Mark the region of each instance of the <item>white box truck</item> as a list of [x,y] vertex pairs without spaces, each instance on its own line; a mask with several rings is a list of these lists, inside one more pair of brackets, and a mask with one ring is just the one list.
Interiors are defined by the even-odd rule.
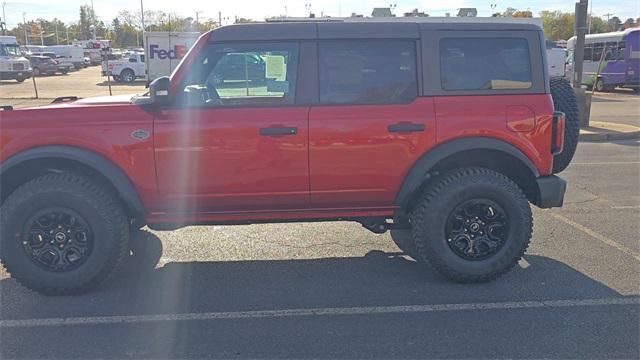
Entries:
[[149,83],[155,79],[164,76],[169,76],[196,41],[201,34],[196,32],[145,32],[144,37],[144,43],[146,63],[146,68],[147,82]]
[[32,76],[32,71],[29,60],[25,58],[15,36],[0,36],[0,80],[14,80],[21,82]]
[[58,57],[60,59],[64,59],[65,62],[70,62],[76,70],[86,67],[84,61],[84,50],[81,46],[67,45],[54,45],[46,47],[46,51],[54,52]]

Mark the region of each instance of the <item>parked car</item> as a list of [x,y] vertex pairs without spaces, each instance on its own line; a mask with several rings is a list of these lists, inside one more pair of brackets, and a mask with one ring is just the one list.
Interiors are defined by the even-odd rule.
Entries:
[[32,55],[29,59],[33,72],[33,76],[52,75],[58,73],[67,74],[69,70],[68,66],[64,65],[60,65],[57,61],[47,56]]
[[[420,263],[426,263],[449,280],[476,284],[496,279],[516,265],[528,247],[534,229],[530,203],[541,208],[562,207],[567,183],[556,175],[570,163],[577,141],[576,101],[569,85],[548,79],[542,29],[534,25],[430,19],[405,21],[246,24],[220,28],[202,35],[170,77],[156,78],[146,95],[81,99],[64,98],[44,108],[3,111],[0,119],[3,132],[0,142],[0,224],[1,258],[8,272],[26,287],[47,294],[72,294],[85,292],[102,282],[128,253],[130,233],[145,226],[157,230],[172,230],[191,225],[224,225],[310,221],[355,221],[377,234],[389,231],[399,248]],[[245,76],[232,65],[244,63]]]
[[31,56],[47,57],[53,60],[57,66],[57,71],[63,74],[67,74],[74,66],[69,60],[64,58],[60,58],[56,53],[52,52],[33,52]]

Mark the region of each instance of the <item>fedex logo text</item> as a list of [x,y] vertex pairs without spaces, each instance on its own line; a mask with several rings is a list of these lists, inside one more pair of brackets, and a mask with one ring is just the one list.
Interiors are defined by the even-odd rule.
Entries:
[[152,59],[156,58],[163,59],[182,59],[185,55],[187,50],[185,45],[175,45],[173,50],[169,50],[161,49],[159,45],[155,45],[151,44],[149,48],[150,58]]

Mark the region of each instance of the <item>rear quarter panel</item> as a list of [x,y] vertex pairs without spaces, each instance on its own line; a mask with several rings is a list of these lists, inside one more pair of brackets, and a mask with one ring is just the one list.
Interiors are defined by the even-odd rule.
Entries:
[[553,161],[551,150],[551,138],[553,115],[553,102],[550,95],[541,94],[537,95],[501,95],[479,96],[444,96],[435,98],[435,104],[437,128],[437,143],[440,144],[461,138],[482,136],[499,140],[509,143],[519,149],[531,160],[542,176],[550,175],[552,171]]

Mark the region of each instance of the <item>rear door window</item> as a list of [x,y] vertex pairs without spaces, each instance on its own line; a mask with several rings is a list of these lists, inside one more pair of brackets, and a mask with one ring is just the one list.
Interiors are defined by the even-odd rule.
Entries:
[[410,40],[339,40],[319,42],[320,100],[321,104],[373,104],[406,103],[415,99],[418,94],[416,47],[415,42]]
[[532,72],[528,41],[523,38],[443,38],[440,42],[440,64],[442,88],[446,90],[501,90],[530,89],[532,85]]

